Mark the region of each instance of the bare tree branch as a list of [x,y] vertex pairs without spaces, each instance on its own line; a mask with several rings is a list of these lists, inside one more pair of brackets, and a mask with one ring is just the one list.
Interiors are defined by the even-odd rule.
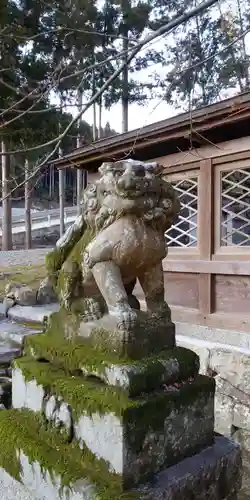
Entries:
[[[198,6],[191,8],[189,12],[175,18],[168,23],[163,25],[157,30],[147,36],[135,46],[128,57],[108,79],[96,93],[91,97],[89,101],[77,115],[73,118],[69,124],[61,134],[52,140],[40,145],[25,149],[26,150],[21,149],[13,151],[8,151],[8,155],[39,150],[52,145],[56,143],[54,149],[50,152],[45,160],[37,167],[36,172],[48,161],[52,158],[57,151],[62,140],[71,128],[92,105],[95,101],[96,102],[103,93],[109,86],[121,73],[125,65],[129,65],[133,59],[142,48],[155,39],[169,32],[179,25],[187,21],[209,7],[215,4],[219,0],[206,0]],[[4,153],[0,153],[1,157]],[[34,172],[32,176],[36,175]]]

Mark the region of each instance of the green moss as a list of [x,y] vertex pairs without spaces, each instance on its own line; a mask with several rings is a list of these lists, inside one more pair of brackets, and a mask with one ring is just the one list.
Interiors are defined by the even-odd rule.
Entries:
[[86,227],[85,231],[84,232],[79,240],[74,246],[68,257],[69,261],[77,263],[78,265],[82,265],[83,258],[83,254],[87,246],[94,237],[95,236],[95,232],[92,228]]
[[40,465],[43,472],[48,471],[53,478],[56,475],[60,476],[62,486],[70,486],[78,480],[86,478],[92,484],[96,485],[97,494],[99,500],[115,500],[119,497],[123,500],[130,500],[137,497],[136,493],[128,492],[123,494],[122,483],[120,477],[109,472],[107,464],[103,460],[99,460],[86,449],[81,450],[73,443],[68,444],[62,443],[61,438],[57,433],[50,428],[46,429],[40,416],[32,413],[27,410],[10,410],[0,412],[0,466],[4,468],[11,476],[21,482],[21,467],[17,452],[17,450],[21,450],[28,458],[31,464],[37,461]]
[[175,408],[187,405],[195,401],[197,397],[205,392],[210,394],[214,389],[214,380],[207,377],[199,376],[191,383],[183,386],[179,391],[168,392],[162,391],[146,394],[136,398],[129,397],[126,392],[121,389],[106,385],[98,381],[97,379],[93,381],[79,376],[70,376],[62,370],[59,370],[47,363],[37,362],[27,357],[14,360],[14,365],[21,369],[24,376],[27,380],[35,379],[37,383],[45,388],[47,393],[56,395],[62,397],[64,401],[70,405],[75,416],[78,417],[85,413],[89,414],[98,413],[102,414],[110,412],[114,413],[118,417],[122,417],[131,421],[144,420],[144,413],[147,420],[147,430],[150,418],[150,425],[154,428],[161,428],[165,419],[167,414]]
[[[180,347],[175,347],[175,348],[163,351],[158,355],[145,358],[139,361],[133,362],[133,364],[138,370],[133,375],[131,382],[131,387],[130,391],[131,395],[140,393],[141,392],[149,392],[154,390],[161,386],[163,383],[168,384],[178,381],[186,380],[191,377],[196,377],[199,371],[199,357],[191,350]],[[168,372],[165,363],[169,361],[171,365],[177,363],[179,368],[179,371]]]
[[32,330],[42,331],[42,326],[40,322],[34,321],[24,321],[22,320],[18,322],[18,323]]
[[83,285],[83,276],[84,272],[83,261],[83,255],[86,247],[92,239],[95,233],[92,229],[86,228],[84,232],[71,249],[66,258],[61,265],[59,270],[57,270],[56,291],[61,303],[69,310],[73,310],[79,314],[84,314],[85,310],[85,305],[83,300],[79,300],[79,297],[85,297]]
[[54,394],[63,398],[63,400],[71,406],[75,418],[78,418],[85,412],[90,415],[97,412],[103,414],[111,411],[118,416],[121,416],[125,410],[131,406],[137,405],[137,401],[130,400],[125,392],[118,388],[102,384],[98,379],[94,381],[78,376],[70,376],[62,370],[59,370],[47,363],[41,362],[37,362],[27,357],[23,357],[14,361],[14,366],[20,368],[26,380],[36,380],[38,384],[43,386],[48,394]]
[[[160,391],[134,398],[129,398],[125,392],[120,389],[116,389],[81,377],[70,377],[60,370],[56,370],[47,363],[35,362],[29,359],[19,359],[14,362],[22,371],[27,380],[34,379],[45,388],[46,394],[53,394],[70,405],[75,423],[81,415],[97,413],[101,415],[105,413],[114,413],[120,421],[123,428],[127,447],[139,458],[142,452],[142,446],[149,431],[159,437],[164,431],[166,419],[179,412],[183,415],[191,407],[198,408],[205,405],[214,394],[215,384],[214,380],[200,375],[193,381],[184,385],[177,391]],[[156,463],[155,470],[153,462],[145,471],[142,461],[140,476],[148,480],[151,474],[159,469]],[[201,436],[201,441],[195,445],[199,447],[211,444],[213,437],[213,428],[211,432]],[[175,462],[177,457],[173,455],[171,446],[165,452],[168,466]],[[187,452],[193,451],[192,442]],[[132,479],[130,476],[129,482],[130,486]],[[124,478],[126,486],[128,480]]]
[[86,223],[81,226],[78,230],[73,233],[72,238],[68,242],[66,246],[62,248],[55,247],[52,251],[47,254],[45,262],[46,262],[46,268],[48,275],[55,275],[60,269],[62,265],[70,254],[78,241],[79,241],[86,231],[87,227]]
[[[37,359],[44,359],[63,369],[66,373],[73,374],[79,370],[105,378],[105,372],[106,368],[115,366],[131,366],[133,370],[130,380],[130,394],[135,395],[143,391],[148,392],[160,386],[163,382],[167,383],[179,380],[186,380],[190,377],[195,377],[199,370],[199,358],[195,353],[187,349],[179,347],[162,351],[156,356],[147,357],[137,361],[121,356],[114,352],[96,347],[86,342],[80,337],[74,336],[74,332],[77,331],[77,316],[71,315],[71,323],[68,319],[67,331],[71,341],[64,339],[62,334],[55,329],[58,315],[51,315],[54,317],[47,333],[43,334],[30,336],[25,339],[25,352],[28,356],[32,354]],[[168,376],[163,361],[169,361],[178,366],[179,364],[179,372],[173,371],[172,375],[170,370]],[[61,324],[62,318],[61,318],[57,327]]]

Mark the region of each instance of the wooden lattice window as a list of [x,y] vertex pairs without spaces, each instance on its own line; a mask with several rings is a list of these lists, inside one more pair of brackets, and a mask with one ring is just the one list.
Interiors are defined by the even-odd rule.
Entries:
[[223,247],[233,246],[240,247],[250,247],[250,167],[244,168],[237,168],[230,170],[221,171],[220,180],[220,246]]
[[166,233],[166,239],[169,247],[190,248],[197,247],[198,237],[198,171],[197,171],[174,174],[171,176],[166,176],[165,179],[173,185],[177,192],[181,205],[181,211],[178,217],[174,221],[172,226]]

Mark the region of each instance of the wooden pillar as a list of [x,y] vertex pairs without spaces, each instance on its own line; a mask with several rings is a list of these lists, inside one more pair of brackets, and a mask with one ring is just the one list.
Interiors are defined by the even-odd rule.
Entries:
[[[12,216],[11,197],[9,192],[10,190],[10,182],[9,178],[10,172],[10,157],[4,154],[3,154],[1,158],[2,166],[2,200],[3,198],[2,205],[3,212],[2,219],[2,250],[8,251],[12,249]],[[3,140],[1,144],[2,153],[6,153],[6,146]]]
[[[199,213],[199,237],[200,259],[206,261],[211,261],[213,249],[213,168],[211,159],[205,159],[200,162],[199,191],[198,209]],[[213,312],[212,287],[212,277],[211,273],[201,273],[199,277],[199,305],[200,313],[205,315]]]
[[83,179],[82,170],[78,168],[77,171],[77,215],[80,215],[81,211],[81,197],[83,186]]
[[63,169],[59,169],[59,198],[60,218],[60,236],[62,236],[63,235],[65,231],[64,218],[65,201],[64,192],[64,187],[65,181],[64,183],[65,177],[65,173]]

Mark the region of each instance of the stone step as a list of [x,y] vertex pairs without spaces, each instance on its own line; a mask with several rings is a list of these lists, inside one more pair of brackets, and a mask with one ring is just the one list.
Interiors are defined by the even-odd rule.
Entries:
[[59,308],[59,304],[55,303],[46,305],[28,306],[21,306],[17,305],[8,310],[8,318],[15,321],[19,322],[36,323],[43,323],[45,319],[55,312],[58,312]]
[[240,467],[240,449],[237,444],[223,437],[216,437],[213,445],[156,475],[153,483],[142,485],[136,490],[123,492],[123,488],[112,473],[108,469],[104,461],[96,461],[92,455],[75,447],[73,443],[61,443],[60,439],[57,434],[50,429],[45,429],[40,419],[27,411],[10,410],[0,412],[0,478],[1,498],[7,500],[73,500],[115,500],[119,498],[125,500],[177,500],[186,500],[191,497],[203,500],[231,500],[236,497],[241,483]]
[[80,447],[84,446],[97,458],[105,460],[116,474],[121,477],[124,484],[136,484],[142,479],[212,444],[214,435],[214,380],[201,376],[179,387],[167,386],[165,390],[131,399],[122,389],[111,387],[98,381],[75,376],[71,377],[48,363],[38,362],[26,357],[15,361],[13,369],[12,406],[18,409],[26,408],[45,417],[55,428],[59,426],[63,431],[62,440],[73,437]]
[[19,346],[14,347],[10,345],[6,342],[2,342],[1,344],[0,342],[0,368],[7,367],[12,363],[12,361],[21,355],[21,350]]
[[5,344],[9,343],[10,345],[21,346],[23,345],[24,338],[29,335],[34,335],[41,331],[41,324],[35,325],[35,323],[30,325],[18,323],[5,319],[0,322],[0,341],[4,342]]

